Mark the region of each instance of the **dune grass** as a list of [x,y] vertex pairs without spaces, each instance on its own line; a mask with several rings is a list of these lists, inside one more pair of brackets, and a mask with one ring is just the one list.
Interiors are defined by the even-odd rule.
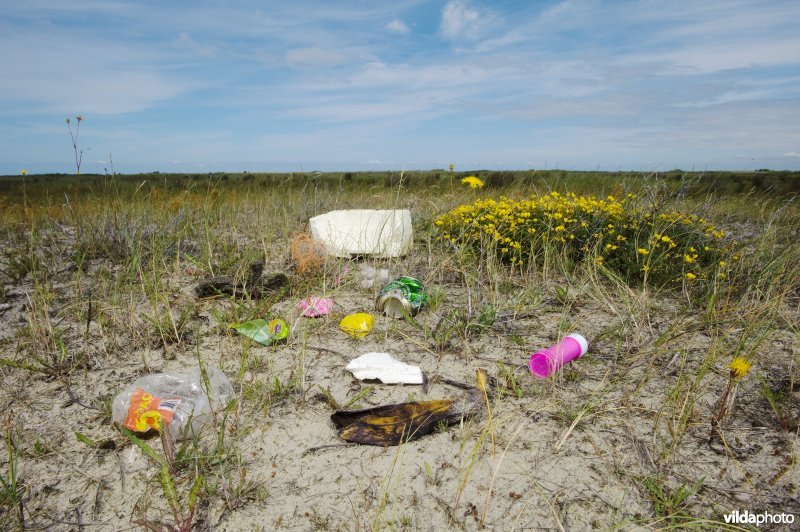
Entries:
[[[401,340],[436,361],[449,356],[489,369],[495,380],[493,395],[485,398],[488,415],[465,423],[453,432],[455,455],[439,463],[424,461],[426,485],[448,525],[457,528],[522,526],[536,508],[538,525],[564,529],[564,496],[519,470],[526,502],[507,515],[498,488],[517,467],[513,455],[525,444],[519,418],[530,407],[558,427],[549,447],[559,457],[592,430],[618,431],[634,426],[649,439],[631,435],[627,458],[606,457],[621,482],[633,485],[639,513],[609,503],[609,512],[592,516],[591,523],[604,528],[706,526],[722,527],[721,514],[738,507],[737,488],[719,479],[733,470],[761,509],[780,512],[797,477],[796,446],[780,441],[800,431],[798,395],[800,323],[800,209],[789,192],[797,176],[760,174],[700,175],[681,172],[657,175],[550,172],[440,172],[419,173],[89,176],[0,178],[0,305],[5,330],[0,337],[0,372],[6,382],[30,386],[63,382],[62,400],[76,401],[71,386],[101,370],[130,366],[141,372],[151,371],[153,351],[167,360],[199,359],[201,338],[232,339],[229,323],[272,315],[276,301],[224,298],[207,303],[191,296],[193,280],[223,274],[242,282],[257,259],[292,273],[292,298],[319,293],[346,297],[346,261],[327,260],[318,272],[295,273],[288,244],[313,215],[346,208],[409,208],[414,220],[414,252],[407,258],[372,263],[420,275],[432,294],[426,318],[387,328],[385,340]],[[160,445],[125,437],[103,416],[105,396],[86,404],[97,428],[93,443],[107,437],[120,457],[133,444],[152,456],[146,490],[128,506],[131,521],[147,528],[188,530],[194,523],[220,522],[255,503],[269,507],[272,494],[268,480],[252,473],[258,466],[240,444],[253,430],[269,431],[269,412],[308,412],[319,385],[308,378],[313,355],[326,347],[315,336],[327,333],[326,325],[297,325],[288,371],[278,369],[274,359],[254,353],[247,340],[236,353],[221,350],[214,363],[226,366],[239,396],[207,434],[182,443],[168,462]],[[64,525],[66,517],[43,510],[41,489],[29,471],[74,450],[66,445],[46,451],[23,421],[28,417],[24,404],[8,407],[4,425],[7,455],[0,463],[0,522],[15,527]],[[394,451],[377,485],[367,486],[335,515],[307,511],[303,527],[320,529],[391,529],[427,526],[403,506],[404,482],[414,456],[408,443]],[[487,340],[510,350],[534,349],[589,326],[592,356],[545,381],[535,381],[525,368],[488,353]],[[748,465],[754,437],[746,416],[757,417],[764,435],[755,442],[789,461],[774,468]],[[687,460],[712,454],[726,463],[715,482],[684,467]],[[728,365],[737,357],[752,363],[752,373],[729,384]],[[475,190],[459,183],[465,175],[477,175],[487,186]],[[604,317],[588,326],[586,307]],[[69,432],[87,432],[77,419],[69,422]],[[596,207],[592,212],[569,210],[572,203]],[[357,390],[350,392],[350,404],[370,395]],[[531,328],[543,316],[549,316],[545,331]],[[505,489],[512,504],[523,496]],[[13,396],[9,386],[2,401],[11,405]],[[467,502],[468,487],[481,493]],[[273,527],[300,525],[280,520]]]

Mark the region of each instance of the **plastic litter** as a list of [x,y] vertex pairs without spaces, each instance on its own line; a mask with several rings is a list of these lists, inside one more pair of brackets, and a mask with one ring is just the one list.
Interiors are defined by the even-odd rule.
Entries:
[[435,430],[442,425],[452,425],[460,422],[464,418],[476,412],[475,404],[469,401],[435,400],[434,401],[412,402],[381,406],[360,410],[346,411],[342,410],[334,412],[331,416],[331,420],[337,428],[339,437],[347,441],[368,445],[385,446],[392,446],[417,439]]
[[176,440],[196,434],[209,424],[214,412],[221,411],[235,394],[230,382],[222,371],[212,368],[207,368],[208,390],[204,384],[200,368],[191,373],[160,373],[147,375],[139,378],[132,385],[116,396],[112,406],[112,418],[115,423],[136,432],[144,432],[166,426],[172,438]]
[[385,315],[392,318],[401,319],[407,316],[413,316],[417,314],[422,307],[427,301],[428,297],[421,282],[413,277],[403,276],[396,279],[384,286],[378,294],[376,301],[376,308]]
[[362,338],[367,335],[372,328],[374,323],[374,319],[372,315],[367,313],[356,313],[345,316],[340,323],[340,328],[349,335],[355,338]]
[[274,319],[269,322],[263,319],[256,319],[250,321],[238,324],[232,324],[231,327],[241,334],[250,338],[263,345],[270,345],[285,339],[289,333],[289,328],[283,319]]
[[366,264],[361,264],[359,267],[359,285],[363,288],[369,289],[377,284],[379,286],[387,284],[389,280],[389,270],[384,268],[378,269],[375,268]]
[[322,244],[313,240],[311,236],[306,233],[298,233],[293,238],[290,245],[290,250],[292,258],[297,265],[297,273],[311,272],[319,270],[324,263],[325,249]]
[[350,273],[351,269],[348,262],[341,271],[341,272],[336,275],[333,282],[334,286],[340,286],[346,279]]
[[580,357],[588,351],[588,341],[580,334],[574,333],[566,336],[559,343],[532,354],[529,361],[529,368],[532,374],[538,378],[545,378],[555,373],[564,365]]
[[323,245],[328,254],[344,258],[350,258],[355,255],[369,255],[385,258],[399,257],[406,254],[412,247],[413,233],[410,210],[379,210],[357,209],[355,210],[339,210],[313,217],[309,221],[312,238]]
[[304,317],[314,318],[329,314],[333,308],[334,302],[332,298],[312,296],[298,302],[297,306],[300,311],[301,309],[301,315]]
[[418,366],[414,366],[401,362],[387,353],[370,352],[362,355],[351,361],[345,369],[352,372],[358,380],[377,379],[386,384],[423,384],[424,378],[421,370]]

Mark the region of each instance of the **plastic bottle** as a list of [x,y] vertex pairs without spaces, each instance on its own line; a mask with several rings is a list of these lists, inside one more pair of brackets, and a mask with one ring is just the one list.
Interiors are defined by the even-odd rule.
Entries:
[[580,357],[588,351],[588,341],[581,334],[575,333],[566,336],[559,343],[530,355],[529,368],[532,374],[538,378],[545,378],[555,373],[564,365],[575,359]]

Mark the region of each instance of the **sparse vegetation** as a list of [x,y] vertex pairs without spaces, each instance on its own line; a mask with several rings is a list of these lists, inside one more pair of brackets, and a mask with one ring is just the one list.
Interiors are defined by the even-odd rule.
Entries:
[[[722,528],[721,516],[735,508],[797,513],[800,335],[800,209],[793,197],[800,175],[780,172],[733,174],[455,171],[401,173],[148,175],[12,176],[0,178],[0,364],[6,452],[0,462],[0,527],[121,529],[133,525],[162,530],[265,527],[327,530],[432,528],[559,529],[707,526]],[[201,434],[172,444],[122,432],[111,423],[111,398],[143,373],[196,367],[199,363],[221,368],[234,384],[236,398]],[[298,272],[289,247],[294,235],[307,231],[307,218],[333,209],[410,208],[416,229],[413,252],[397,260],[324,258],[313,272]],[[410,400],[465,399],[481,367],[480,415],[394,449],[357,447],[340,441],[328,417],[334,408],[355,409]],[[411,320],[378,319],[368,336],[355,342],[337,328],[345,314],[373,310],[377,287],[361,288],[357,276],[359,262],[419,278],[429,291],[428,306]],[[385,351],[424,368],[426,387],[388,386],[356,382],[343,366],[365,350]],[[534,380],[527,367],[529,354],[576,330],[589,338],[589,352],[546,380]],[[245,286],[255,262],[289,275],[290,287],[275,294],[195,294],[203,279],[226,275],[234,286]],[[264,347],[233,332],[230,323],[281,316],[292,330],[287,341]],[[295,303],[313,294],[335,299],[333,315],[315,320],[300,318]]]

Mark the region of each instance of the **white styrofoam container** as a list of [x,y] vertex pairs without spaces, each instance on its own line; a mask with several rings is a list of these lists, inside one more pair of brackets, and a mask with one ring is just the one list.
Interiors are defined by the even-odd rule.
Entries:
[[328,253],[337,257],[350,258],[355,255],[369,255],[382,258],[398,257],[407,253],[412,247],[413,233],[410,210],[379,210],[358,209],[332,211],[309,219],[312,238],[323,245]]

